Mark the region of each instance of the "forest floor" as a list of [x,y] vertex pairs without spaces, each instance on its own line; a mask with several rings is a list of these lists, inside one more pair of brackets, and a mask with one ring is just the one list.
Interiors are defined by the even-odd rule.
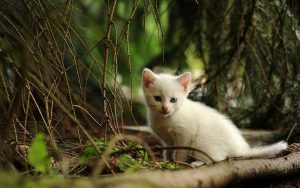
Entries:
[[[65,139],[57,142],[55,147],[49,145],[48,150],[50,166],[46,173],[41,173],[29,165],[27,160],[28,150],[30,146],[25,144],[14,145],[14,153],[18,156],[11,166],[15,166],[17,171],[26,175],[43,177],[47,176],[63,176],[68,178],[81,177],[103,177],[114,176],[118,174],[135,174],[151,172],[162,172],[167,171],[182,172],[180,171],[195,168],[189,164],[179,161],[165,161],[161,158],[163,149],[156,137],[146,131],[138,131],[127,130],[124,135],[120,136],[106,135],[107,139],[97,138],[98,132],[92,135],[99,150],[98,152],[90,141],[83,141],[79,142],[78,139]],[[267,142],[272,142],[280,137],[280,131],[260,131],[242,130],[244,136],[252,145],[261,145]],[[269,179],[267,181],[255,180],[255,187],[299,187],[300,183],[300,176],[296,173],[292,173],[295,175],[274,179],[274,181]],[[254,184],[236,183],[234,187],[246,187]],[[300,147],[294,144],[290,152],[297,151]],[[212,165],[203,165],[197,169],[210,167]],[[8,164],[11,161],[7,160]],[[60,149],[53,149],[56,147]],[[253,176],[251,179],[255,179]]]

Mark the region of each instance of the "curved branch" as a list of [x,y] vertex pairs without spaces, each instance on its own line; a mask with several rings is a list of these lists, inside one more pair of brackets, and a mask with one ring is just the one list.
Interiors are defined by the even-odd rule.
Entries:
[[300,174],[300,151],[278,158],[270,159],[240,160],[227,160],[195,169],[182,170],[176,171],[152,172],[144,172],[132,174],[125,174],[113,177],[100,179],[98,185],[105,187],[129,187],[133,188],[138,187],[223,187],[232,185],[238,183],[244,183],[250,180],[253,182],[264,179],[264,183],[269,178],[273,180],[277,178],[285,178],[296,174]]

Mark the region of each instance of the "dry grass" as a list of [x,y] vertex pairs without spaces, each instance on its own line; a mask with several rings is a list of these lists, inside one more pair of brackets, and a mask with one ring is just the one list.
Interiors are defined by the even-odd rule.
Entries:
[[[121,127],[123,123],[123,111],[132,109],[131,102],[126,100],[117,82],[119,53],[121,45],[127,45],[128,69],[131,70],[129,41],[130,25],[140,1],[136,0],[131,4],[132,8],[130,15],[120,31],[114,26],[114,16],[117,0],[110,3],[103,2],[106,11],[106,31],[103,35],[101,40],[94,45],[88,45],[84,37],[74,25],[73,18],[76,8],[74,1],[43,1],[27,0],[25,1],[0,1],[0,30],[1,35],[0,42],[1,63],[0,68],[0,109],[1,143],[13,143],[18,146],[28,146],[34,136],[38,132],[46,133],[50,149],[60,154],[61,143],[67,143],[72,139],[81,146],[88,139],[95,147],[100,152],[94,141],[93,137],[107,137],[121,133]],[[6,144],[3,148],[3,160],[12,163],[10,151],[16,149]],[[91,51],[100,48],[103,52],[100,57],[95,57]],[[26,157],[23,165],[27,167]],[[112,32],[114,36],[117,39],[112,39]],[[127,75],[131,77],[131,71]]]

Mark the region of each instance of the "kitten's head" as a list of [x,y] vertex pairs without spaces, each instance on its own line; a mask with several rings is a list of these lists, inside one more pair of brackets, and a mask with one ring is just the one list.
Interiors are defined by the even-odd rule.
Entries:
[[166,74],[154,74],[150,69],[145,68],[142,75],[142,82],[145,99],[148,106],[152,113],[158,114],[162,116],[167,117],[171,115],[178,110],[186,99],[189,92],[191,79],[191,73],[187,72],[179,76],[174,76]]

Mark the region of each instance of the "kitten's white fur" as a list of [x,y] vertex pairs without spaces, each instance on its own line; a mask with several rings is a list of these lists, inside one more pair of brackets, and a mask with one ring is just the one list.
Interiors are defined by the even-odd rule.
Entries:
[[[225,116],[213,109],[201,103],[192,101],[187,98],[189,91],[191,80],[191,73],[185,73],[179,76],[174,76],[166,74],[156,74],[148,69],[144,69],[142,77],[144,95],[148,110],[148,122],[150,127],[153,131],[162,141],[166,146],[187,146],[198,149],[206,153],[215,161],[219,161],[231,157],[240,157],[269,158],[275,156],[287,148],[287,143],[283,141],[267,146],[251,148],[245,140],[236,126]],[[170,159],[174,156],[176,160],[186,161],[188,154],[191,154],[191,151],[185,150],[176,150],[175,154],[173,153],[165,153],[165,159]],[[206,163],[213,162],[207,157],[197,151],[192,154],[197,158]],[[156,101],[155,96],[159,96],[162,101]],[[172,103],[170,100],[172,97],[178,100]]]

